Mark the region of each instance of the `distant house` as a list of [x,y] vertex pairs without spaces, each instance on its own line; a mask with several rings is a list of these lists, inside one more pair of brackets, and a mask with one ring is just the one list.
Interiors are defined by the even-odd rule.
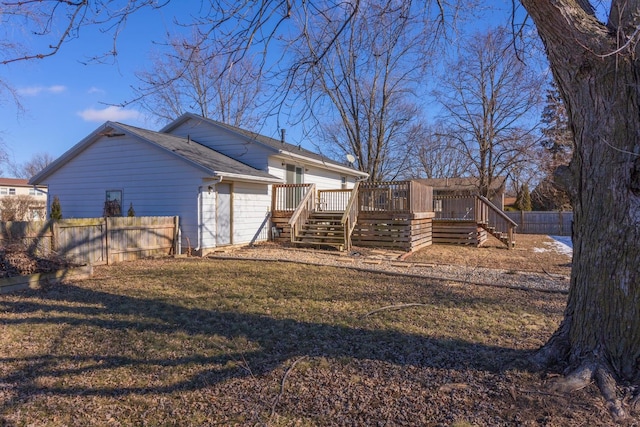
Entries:
[[102,217],[105,202],[117,201],[124,215],[132,205],[137,216],[180,216],[181,243],[183,251],[190,250],[203,254],[217,247],[263,241],[269,238],[273,184],[315,184],[319,188],[351,188],[364,173],[292,144],[191,114],[185,114],[158,132],[108,121],[74,146],[29,181],[31,185],[47,185],[49,189],[47,202],[49,207],[55,195],[59,197],[63,218]]
[[[434,196],[458,196],[475,195],[479,193],[480,182],[478,178],[474,177],[453,177],[452,178],[420,179],[416,180],[426,185],[433,187],[433,192]],[[489,191],[488,198],[495,206],[504,211],[504,205],[506,177],[496,177],[492,182]]]
[[47,189],[43,186],[36,187],[29,184],[28,179],[6,178],[0,178],[0,218],[4,221],[10,220],[21,221],[41,220],[45,219],[46,211]]

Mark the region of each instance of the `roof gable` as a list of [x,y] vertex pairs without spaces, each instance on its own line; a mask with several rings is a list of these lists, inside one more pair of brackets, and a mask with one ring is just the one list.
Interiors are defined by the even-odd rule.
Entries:
[[41,182],[87,148],[105,137],[114,137],[126,134],[165,150],[183,161],[186,161],[199,168],[205,173],[211,176],[227,176],[242,179],[269,182],[281,182],[281,179],[247,165],[231,158],[210,148],[188,139],[164,133],[156,132],[114,122],[107,122],[70,149],[29,181],[32,185]]
[[197,142],[188,138],[184,138],[164,133],[156,132],[127,125],[120,124],[121,127],[184,158],[206,169],[216,175],[243,175],[249,177],[268,179],[280,182],[281,180],[263,171],[254,168],[227,156]]
[[339,168],[345,171],[350,171],[350,175],[357,176],[369,176],[366,172],[359,171],[341,163],[304,148],[251,131],[243,129],[220,122],[191,113],[186,113],[159,131],[165,133],[170,133],[181,125],[191,120],[194,120],[209,126],[240,137],[246,141],[258,143],[274,154],[281,154],[285,156],[292,156],[310,161],[317,164],[320,163],[330,167]]

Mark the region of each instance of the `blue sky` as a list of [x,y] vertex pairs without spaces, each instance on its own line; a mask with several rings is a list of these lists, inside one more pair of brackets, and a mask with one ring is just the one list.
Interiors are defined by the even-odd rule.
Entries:
[[[17,91],[25,111],[20,113],[9,100],[4,99],[1,105],[4,113],[0,115],[0,137],[11,160],[18,163],[25,163],[36,153],[46,152],[56,158],[77,143],[107,120],[118,121],[141,127],[158,128],[154,122],[147,123],[142,113],[134,106],[121,108],[114,105],[132,99],[133,93],[131,86],[137,83],[133,73],[142,69],[150,53],[154,48],[153,41],[163,42],[167,29],[175,30],[172,20],[174,11],[168,8],[157,10],[149,10],[133,15],[118,38],[118,55],[116,63],[86,65],[80,62],[111,49],[112,36],[100,32],[97,28],[85,28],[78,38],[67,43],[60,52],[52,57],[36,60],[16,62],[0,69],[0,78],[6,79]],[[2,165],[2,170],[7,174],[7,167]],[[184,6],[177,2],[175,6]]]
[[[0,67],[0,78],[5,79],[18,91],[25,110],[22,114],[5,98],[1,104],[4,113],[0,115],[0,139],[12,162],[20,164],[30,160],[35,153],[47,153],[56,158],[108,120],[117,121],[154,130],[160,127],[154,122],[145,120],[144,114],[134,105],[123,108],[115,106],[133,98],[132,86],[138,84],[133,72],[143,70],[154,47],[153,41],[163,42],[167,32],[175,32],[177,28],[173,23],[174,14],[179,13],[186,18],[188,4],[194,7],[197,14],[200,2],[173,2],[167,7],[157,10],[146,10],[133,15],[118,38],[118,55],[116,63],[84,65],[81,61],[109,50],[112,43],[112,36],[100,32],[98,28],[84,28],[79,37],[66,44],[61,51],[52,57],[39,60],[23,61]],[[277,129],[275,124],[264,127],[260,132],[277,138]],[[288,139],[300,139],[295,130],[286,125]],[[289,140],[293,143],[301,143],[311,149],[303,140]],[[8,176],[8,168],[3,164],[0,168]]]

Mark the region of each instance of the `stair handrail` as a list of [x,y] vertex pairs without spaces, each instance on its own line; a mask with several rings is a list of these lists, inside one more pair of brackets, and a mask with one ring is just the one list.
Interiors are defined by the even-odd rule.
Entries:
[[[511,248],[513,243],[514,232],[518,224],[514,221],[488,199],[481,195],[477,195],[478,200],[482,202],[482,207],[487,208],[492,211],[505,222],[507,227],[508,241],[508,247]],[[483,208],[483,214],[481,218],[476,218],[479,223],[482,223],[488,226],[489,224],[489,219],[488,212],[484,212]],[[477,214],[475,215],[479,215],[480,208]],[[496,226],[499,224],[495,224]]]
[[351,235],[357,221],[358,211],[358,191],[360,182],[356,181],[354,186],[350,194],[349,200],[347,204],[343,215],[341,219],[341,223],[344,229],[344,235],[345,249],[348,250],[351,248]]
[[288,222],[291,228],[291,241],[294,242],[297,236],[297,232],[301,226],[306,222],[310,214],[314,210],[316,202],[315,200],[316,188],[316,184],[312,184],[297,206]]

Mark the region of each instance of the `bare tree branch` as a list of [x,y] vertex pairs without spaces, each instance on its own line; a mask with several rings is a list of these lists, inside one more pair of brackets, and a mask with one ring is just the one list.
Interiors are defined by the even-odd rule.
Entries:
[[440,88],[434,92],[444,109],[443,120],[450,136],[458,141],[456,148],[467,157],[473,168],[472,174],[478,177],[480,182],[480,193],[489,197],[488,190],[495,179],[515,173],[520,164],[531,160],[531,154],[538,141],[536,121],[536,108],[541,101],[540,93],[543,86],[543,76],[518,59],[510,45],[509,32],[503,29],[496,29],[482,36],[478,35],[462,49],[462,54],[458,61],[448,66],[449,73],[444,76]]

